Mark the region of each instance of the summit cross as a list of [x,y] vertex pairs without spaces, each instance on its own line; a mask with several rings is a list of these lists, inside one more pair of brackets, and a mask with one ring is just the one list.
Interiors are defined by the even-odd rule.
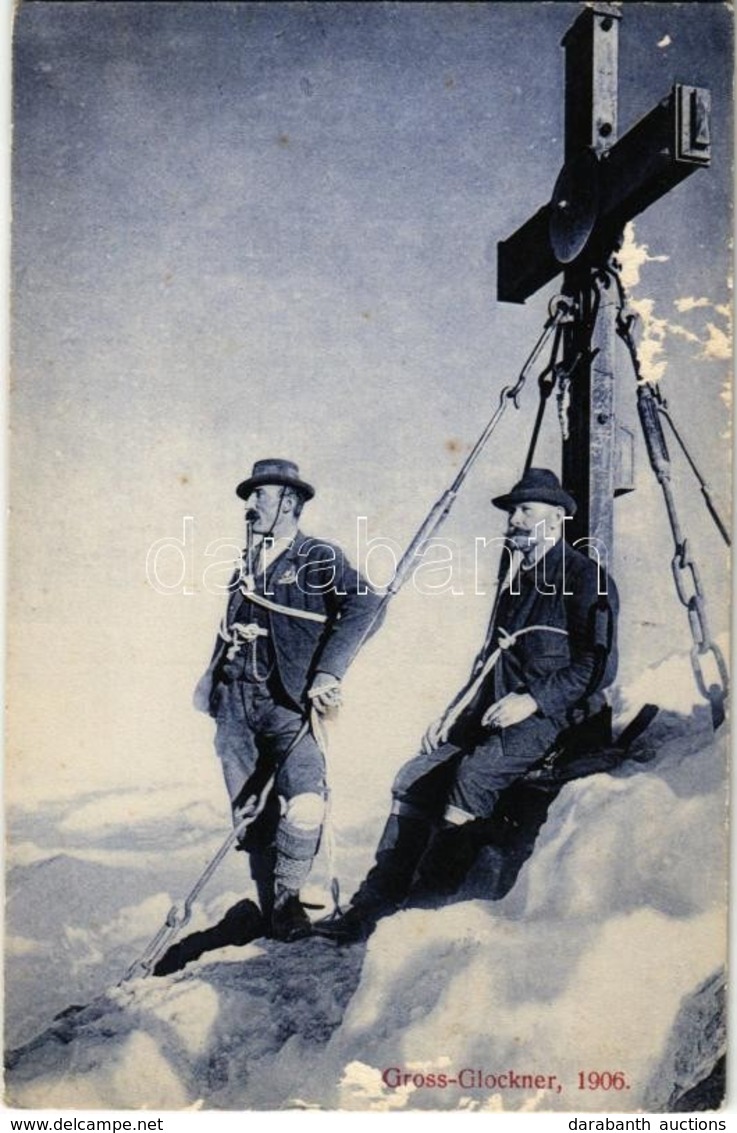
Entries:
[[498,243],[497,294],[499,301],[521,303],[563,271],[563,292],[573,301],[575,315],[564,331],[563,369],[572,368],[568,435],[563,443],[562,480],[580,506],[571,526],[571,537],[588,539],[612,553],[614,497],[632,488],[633,434],[617,424],[614,371],[617,301],[613,288],[599,290],[598,314],[591,339],[590,322],[594,300],[593,283],[617,249],[625,225],[699,167],[710,164],[710,92],[706,89],[676,83],[668,95],[618,140],[617,111],[618,37],[622,7],[596,2],[582,11],[561,42],[565,50],[565,161],[549,202],[507,239]]

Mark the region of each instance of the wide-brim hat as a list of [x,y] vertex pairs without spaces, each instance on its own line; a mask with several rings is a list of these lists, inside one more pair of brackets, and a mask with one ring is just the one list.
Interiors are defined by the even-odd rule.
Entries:
[[574,498],[561,486],[555,473],[550,470],[542,468],[530,468],[523,475],[521,480],[507,494],[491,499],[492,504],[500,509],[509,510],[520,503],[540,502],[563,507],[568,515],[573,516],[578,508]]
[[236,494],[242,499],[246,500],[253,490],[261,486],[270,485],[286,486],[291,487],[298,491],[307,499],[311,499],[315,495],[315,490],[311,485],[300,478],[298,466],[294,462],[278,458],[269,458],[254,462],[251,476],[239,484],[236,489]]

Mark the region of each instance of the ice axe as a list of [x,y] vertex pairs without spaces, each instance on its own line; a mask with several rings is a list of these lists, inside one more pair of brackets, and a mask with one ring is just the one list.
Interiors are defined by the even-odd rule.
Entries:
[[[276,774],[275,769],[257,797],[252,800],[246,812],[209,862],[181,903],[172,905],[163,924],[139,957],[127,970],[120,983],[124,983],[138,976],[144,978],[151,975],[157,961],[180,931],[188,924],[191,918],[193,904],[226,855],[261,814],[274,785]],[[307,717],[286,753],[285,759],[305,736],[311,724]]]

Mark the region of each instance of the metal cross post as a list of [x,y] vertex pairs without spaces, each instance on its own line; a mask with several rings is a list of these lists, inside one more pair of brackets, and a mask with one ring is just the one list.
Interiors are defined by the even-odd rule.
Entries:
[[575,301],[577,316],[566,329],[563,370],[575,364],[570,391],[569,434],[563,445],[562,480],[580,505],[569,534],[575,539],[586,537],[613,552],[613,498],[632,487],[617,472],[623,438],[617,423],[614,376],[616,296],[601,288],[593,337],[589,342],[596,281],[618,245],[624,225],[710,158],[709,90],[676,84],[667,97],[617,141],[617,78],[620,7],[597,2],[580,14],[562,41],[565,49],[565,162],[549,202],[511,236],[498,244],[498,300],[521,303],[563,271],[565,292]]

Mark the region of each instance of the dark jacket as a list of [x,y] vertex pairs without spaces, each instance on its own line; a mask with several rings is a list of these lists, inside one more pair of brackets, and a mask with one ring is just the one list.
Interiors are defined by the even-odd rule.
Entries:
[[503,731],[502,740],[507,751],[529,745],[542,749],[569,725],[583,720],[604,706],[603,690],[613,681],[617,670],[617,622],[619,602],[615,583],[596,562],[561,540],[543,557],[536,571],[520,572],[515,582],[516,595],[507,588],[501,596],[485,644],[473,668],[476,672],[499,643],[502,630],[509,634],[526,627],[541,626],[566,630],[566,635],[537,629],[522,635],[509,648],[503,649],[498,662],[463,716],[466,727],[477,725],[488,706],[509,693],[530,693],[538,704],[538,712],[527,720]]
[[[297,531],[291,545],[268,566],[265,576],[257,580],[256,590],[277,605],[324,615],[327,619],[323,623],[259,608],[259,618],[267,623],[281,685],[294,705],[301,708],[307,704],[306,694],[318,669],[341,679],[367,632],[377,628],[378,619],[372,624],[380,598],[351,566],[339,546]],[[212,691],[218,680],[228,645],[219,635],[211,662],[195,693],[195,706],[209,711]],[[242,596],[239,576],[233,582],[226,621],[250,621],[255,607]]]

